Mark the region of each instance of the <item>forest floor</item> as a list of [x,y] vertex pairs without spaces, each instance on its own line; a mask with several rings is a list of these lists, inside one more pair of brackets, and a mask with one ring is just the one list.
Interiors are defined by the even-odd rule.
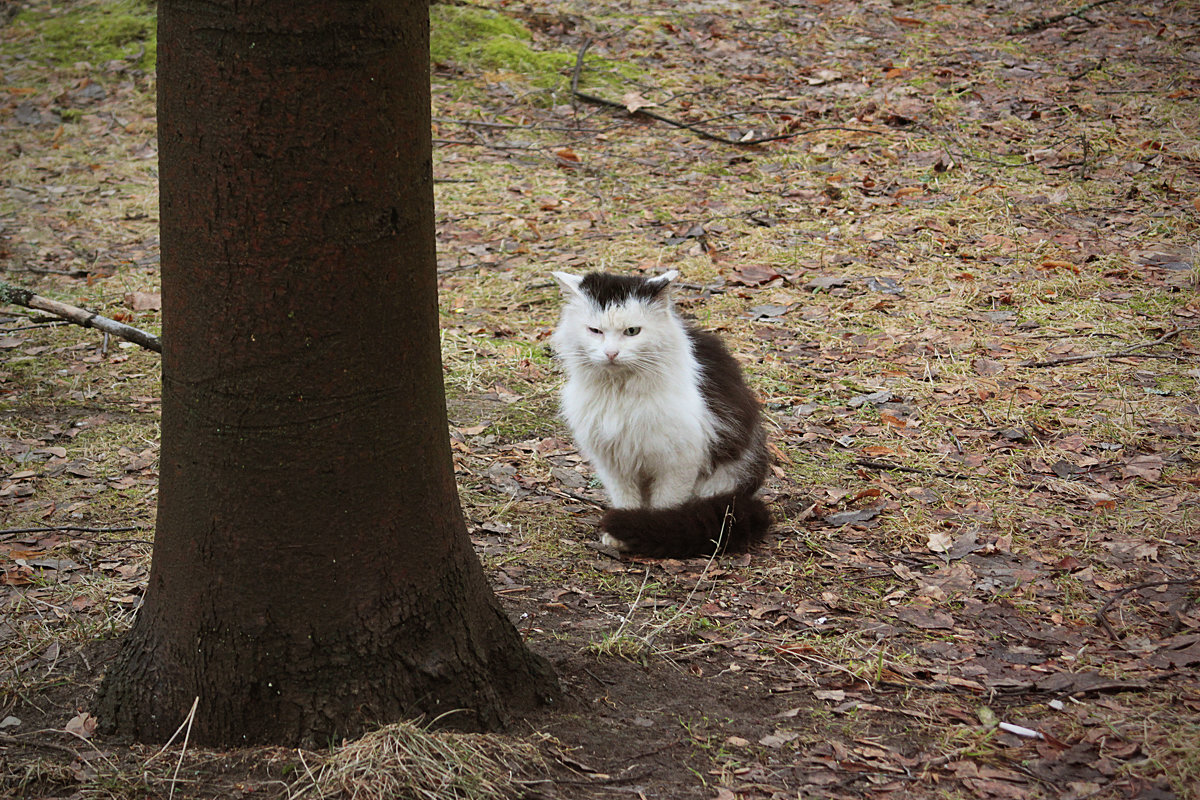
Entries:
[[[1200,293],[1200,19],[1192,2],[1100,2],[1072,17],[1073,3],[802,0],[486,3],[436,7],[435,34],[492,5],[530,33],[472,53],[434,50],[434,125],[444,357],[458,480],[473,539],[497,590],[531,647],[554,661],[566,693],[565,707],[523,720],[485,745],[523,753],[518,778],[493,794],[564,798],[1200,798]],[[88,708],[97,681],[141,599],[153,540],[160,370],[157,354],[11,306],[0,310],[0,794],[30,797],[487,796],[385,789],[388,764],[365,759],[357,778],[334,779],[321,769],[349,751],[156,749],[98,735]],[[727,340],[766,407],[775,462],[767,490],[777,520],[771,537],[751,553],[708,560],[616,559],[593,546],[601,492],[556,415],[557,370],[546,348],[559,303],[549,270],[658,272],[681,270],[680,310]],[[138,2],[54,3],[0,3],[0,279],[159,332],[153,30]],[[577,90],[570,89],[577,52],[590,39]]]

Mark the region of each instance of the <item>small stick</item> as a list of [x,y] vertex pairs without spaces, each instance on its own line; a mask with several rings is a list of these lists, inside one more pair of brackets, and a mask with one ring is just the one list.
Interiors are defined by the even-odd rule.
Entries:
[[850,463],[857,467],[863,467],[867,469],[875,469],[897,473],[910,473],[914,475],[926,475],[954,481],[969,481],[977,479],[994,483],[1004,483],[1024,489],[1033,489],[1032,483],[1023,483],[1011,481],[990,475],[981,475],[962,473],[944,473],[939,469],[921,469],[917,467],[907,467],[903,464],[895,464],[884,461],[876,461],[870,458],[857,458]]
[[186,729],[178,761],[171,779],[171,786],[167,800],[172,800],[178,780],[178,775],[184,759],[190,736],[200,697],[196,696],[192,705],[186,721]]
[[1096,0],[1074,10],[1038,20],[1034,20],[1020,26],[1015,26],[1009,30],[1009,34],[1024,34],[1038,32],[1069,18],[1078,17],[1088,22],[1091,22],[1082,16],[1087,12],[1118,0]]
[[1022,362],[1019,366],[1028,367],[1044,367],[1055,366],[1063,364],[1078,363],[1094,359],[1108,359],[1138,357],[1160,357],[1156,354],[1150,354],[1140,353],[1136,351],[1162,344],[1184,332],[1195,329],[1190,327],[1181,327],[1173,329],[1156,339],[1135,344],[1121,350],[1103,353],[1084,354],[1054,358],[1043,361],[1030,361]]
[[934,477],[957,479],[964,479],[971,477],[963,474],[935,471],[886,462],[868,459],[855,459],[851,463],[856,466],[877,470],[926,475]]
[[134,526],[112,527],[89,527],[68,525],[58,526],[16,528],[0,530],[0,535],[34,533],[76,531],[90,533],[108,533],[136,531],[141,529]]
[[1095,618],[1105,629],[1112,639],[1119,641],[1121,637],[1112,627],[1105,614],[1114,605],[1130,593],[1141,589],[1172,585],[1187,585],[1196,584],[1200,578],[1192,578],[1190,579],[1164,579],[1144,582],[1125,587],[1117,591],[1095,614]]
[[73,748],[63,745],[57,743],[23,739],[16,736],[12,736],[5,734],[0,734],[0,744],[4,744],[8,746],[21,746],[34,747],[62,752],[73,756],[81,762],[87,761],[78,751]]
[[152,334],[84,309],[37,295],[31,291],[0,281],[0,302],[2,302],[45,311],[84,327],[92,327],[104,332],[132,342],[152,351],[162,353],[161,340]]
[[580,502],[602,511],[607,509],[604,505],[586,497],[567,490],[562,490],[552,487],[547,488],[553,494]]
[[837,130],[878,134],[882,132],[876,130],[841,126],[827,126],[784,134],[744,139],[734,139],[716,134],[698,126],[670,118],[642,108],[630,112],[624,104],[580,91],[578,86],[583,64],[583,56],[593,43],[590,39],[584,41],[578,52],[571,83],[572,95],[587,102],[612,108],[625,110],[632,115],[638,115],[659,121],[672,126],[691,131],[703,138],[725,144],[740,146],[751,146],[769,142],[786,140],[820,131]]
[[856,459],[851,462],[853,465],[876,470],[925,475],[932,477],[955,480],[968,480],[979,479],[991,482],[1005,484],[1019,488],[1030,489],[1035,488],[1034,484],[1012,481],[988,475],[946,472],[938,470],[931,470],[913,467],[882,461],[867,459]]

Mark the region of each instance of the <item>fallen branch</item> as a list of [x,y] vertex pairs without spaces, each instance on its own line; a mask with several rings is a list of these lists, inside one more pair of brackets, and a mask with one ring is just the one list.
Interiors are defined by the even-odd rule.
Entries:
[[80,752],[71,747],[51,742],[22,738],[5,734],[0,734],[0,743],[10,747],[28,747],[45,749],[65,753],[74,757],[82,763],[89,763]]
[[859,466],[869,469],[924,475],[934,477],[961,480],[968,479],[972,477],[961,473],[956,473],[912,467],[888,462],[869,459],[856,459],[851,462],[854,466]]
[[0,281],[0,302],[7,303],[44,311],[84,327],[93,327],[103,332],[132,342],[152,351],[162,353],[161,339],[147,332],[87,310],[37,295],[31,291]]
[[1138,352],[1143,349],[1162,344],[1184,332],[1195,329],[1190,327],[1180,327],[1171,330],[1156,339],[1134,344],[1120,350],[1103,353],[1096,353],[1057,357],[1043,361],[1024,361],[1018,366],[1040,368],[1082,362],[1094,359],[1108,359],[1138,357],[1147,358],[1153,358],[1162,357],[1161,354],[1150,354]]
[[578,52],[571,83],[572,95],[586,102],[611,108],[624,110],[632,116],[643,116],[672,126],[690,131],[705,139],[725,144],[739,146],[751,146],[776,141],[788,140],[800,136],[818,132],[836,130],[880,134],[878,130],[838,126],[825,126],[783,134],[751,138],[734,139],[713,133],[699,126],[661,115],[643,108],[630,109],[625,104],[580,91],[578,86],[583,64],[583,56],[592,44],[590,39],[584,41]]
[[1119,601],[1132,592],[1143,589],[1175,585],[1191,585],[1200,582],[1200,578],[1191,578],[1189,579],[1162,579],[1143,582],[1122,588],[1099,609],[1095,613],[1095,617],[1113,640],[1118,641],[1122,638],[1113,628],[1106,617],[1106,612],[1112,608]]
[[1024,489],[1031,489],[1036,488],[1034,484],[1005,479],[979,473],[973,473],[969,474],[926,469],[869,459],[854,459],[850,464],[868,469],[923,475],[931,477],[953,480],[982,480],[1006,485]]
[[1076,17],[1090,23],[1083,15],[1087,12],[1118,0],[1095,0],[1095,1],[1080,7],[1074,10],[1038,20],[1034,20],[1020,26],[1015,26],[1009,30],[1010,34],[1017,35],[1038,32],[1069,18]]
[[143,529],[135,526],[107,527],[94,527],[67,525],[59,526],[41,526],[0,529],[0,535],[57,532],[75,532],[96,533],[129,532]]

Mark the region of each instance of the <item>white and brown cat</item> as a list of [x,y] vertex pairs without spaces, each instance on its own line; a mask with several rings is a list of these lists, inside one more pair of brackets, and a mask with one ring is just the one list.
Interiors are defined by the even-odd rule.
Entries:
[[668,285],[679,275],[673,270],[654,278],[595,273],[583,276],[554,272],[566,300],[551,344],[565,368],[567,380],[562,393],[562,412],[581,450],[595,468],[612,504],[601,520],[603,542],[625,551],[659,557],[680,557],[743,549],[762,537],[770,525],[770,512],[756,493],[769,470],[766,440],[757,400],[746,385],[739,366],[718,337],[685,323],[674,310]]

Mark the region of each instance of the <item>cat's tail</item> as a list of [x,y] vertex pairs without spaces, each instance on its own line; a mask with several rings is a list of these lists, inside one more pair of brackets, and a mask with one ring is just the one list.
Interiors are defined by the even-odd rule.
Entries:
[[622,551],[654,557],[685,557],[744,550],[764,536],[772,521],[767,505],[752,493],[731,493],[691,500],[678,507],[663,509],[608,509],[600,522],[601,529],[615,540]]

